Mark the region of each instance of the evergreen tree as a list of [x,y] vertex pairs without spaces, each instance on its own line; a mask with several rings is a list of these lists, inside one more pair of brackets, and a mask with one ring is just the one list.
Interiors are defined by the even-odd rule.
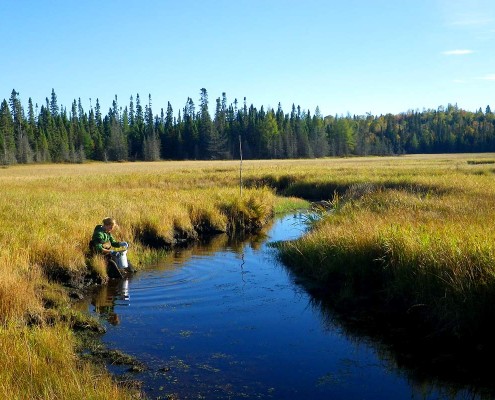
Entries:
[[[214,127],[209,113],[208,104],[208,96],[206,88],[202,88],[200,94],[200,108],[198,126],[198,141],[199,151],[198,158],[210,158],[213,156],[208,151],[212,136],[215,136],[215,142],[219,137],[217,133],[213,133]],[[216,149],[215,152],[216,152],[220,149]]]
[[94,111],[91,107],[90,109],[87,121],[87,131],[89,139],[87,148],[86,153],[87,157],[96,160],[103,160],[103,154],[101,137],[98,134],[98,130],[96,124],[95,115]]
[[19,163],[31,163],[33,160],[33,155],[28,136],[25,129],[27,124],[25,121],[24,114],[20,101],[18,98],[19,93],[12,89],[10,100],[14,127],[14,134],[16,146],[16,158]]
[[189,97],[183,110],[183,114],[184,124],[182,135],[183,141],[183,145],[184,157],[188,159],[192,158],[197,160],[199,151],[198,142],[198,128],[196,118],[194,101]]
[[53,88],[52,87],[51,98],[49,105],[50,112],[53,118],[55,118],[59,115],[59,111],[57,97]]
[[117,96],[115,96],[112,106],[104,120],[104,134],[106,145],[106,155],[110,161],[126,161],[128,158],[128,146],[127,139],[123,131],[120,119],[120,114]]
[[160,141],[155,129],[155,125],[153,121],[152,105],[151,96],[150,94],[148,104],[145,109],[145,124],[146,122],[145,131],[146,133],[143,139],[143,155],[145,161],[158,161],[160,158]]
[[282,128],[282,134],[283,158],[289,158],[291,159],[297,157],[297,146],[294,133],[292,127],[291,119],[288,113],[284,117]]
[[216,108],[212,132],[208,144],[208,154],[211,159],[230,159],[231,157],[228,149],[227,126],[227,122],[226,113],[227,113],[225,92],[221,96],[223,96],[222,102],[219,97],[216,100]]
[[[143,159],[143,144],[145,132],[145,123],[144,116],[139,94],[136,95],[135,110],[134,117],[130,117],[129,145],[129,152],[132,160]],[[130,111],[134,106],[131,97]]]
[[9,106],[6,100],[3,100],[0,106],[0,164],[5,165],[13,164],[17,161],[15,155],[16,151],[14,135],[14,126],[11,113],[9,109]]
[[158,135],[154,131],[150,135],[145,137],[143,143],[143,153],[145,161],[156,161],[160,160],[160,143]]
[[37,137],[36,146],[37,152],[36,150],[35,158],[40,162],[45,162],[52,161],[51,153],[52,141],[52,133],[55,129],[54,123],[50,113],[48,105],[46,107],[41,105],[40,113],[38,119],[38,128],[39,136]]
[[291,118],[291,122],[296,142],[297,154],[295,155],[299,158],[307,158],[313,156],[309,141],[307,125],[303,117],[300,106],[297,106],[297,112],[294,103],[292,107]]
[[324,157],[328,155],[329,146],[328,141],[324,126],[324,121],[319,108],[317,105],[314,116],[311,119],[308,111],[308,122],[309,138],[313,152],[314,157]]
[[36,130],[36,120],[35,113],[33,105],[32,100],[30,97],[28,100],[28,115],[26,131],[31,147],[34,149],[35,144]]
[[[49,154],[48,145],[44,131],[40,127],[40,119],[42,114],[37,112],[36,114],[38,115],[35,127],[35,132],[36,132],[34,140],[33,148],[34,154],[34,161],[38,163],[46,162],[50,160]],[[44,142],[44,147],[42,147],[42,142],[41,137],[44,137],[45,141]],[[43,109],[43,105],[41,108]]]
[[88,115],[84,111],[81,102],[80,97],[78,100],[78,116],[79,132],[79,136],[77,140],[80,149],[81,155],[80,154],[81,159],[90,158],[92,157],[94,149],[94,142],[91,134],[89,128],[89,122]]
[[127,160],[127,144],[123,135],[121,127],[117,120],[111,115],[105,117],[103,122],[106,139],[105,154],[105,159],[111,161],[123,161]]
[[173,109],[169,101],[165,115],[163,135],[161,142],[162,146],[162,154],[165,159],[171,159],[178,156],[178,142],[178,138],[177,140],[173,113]]

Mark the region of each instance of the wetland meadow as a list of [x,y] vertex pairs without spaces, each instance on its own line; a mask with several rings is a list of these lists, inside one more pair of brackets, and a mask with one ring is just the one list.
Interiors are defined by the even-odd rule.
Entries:
[[[144,398],[139,382],[119,381],[105,367],[89,358],[80,332],[100,332],[103,326],[96,315],[90,315],[73,306],[92,287],[109,285],[103,259],[88,256],[87,247],[94,226],[107,216],[115,217],[120,227],[114,236],[132,244],[128,255],[140,275],[158,258],[166,257],[174,249],[220,233],[229,237],[261,231],[278,213],[312,207],[304,222],[309,231],[301,237],[272,244],[281,260],[298,279],[310,280],[314,298],[336,312],[348,329],[364,335],[380,336],[402,355],[422,349],[419,369],[443,378],[446,366],[462,360],[463,373],[453,372],[463,384],[486,386],[489,378],[476,365],[491,359],[495,353],[492,341],[495,289],[495,155],[487,154],[422,155],[294,160],[243,161],[241,194],[238,161],[206,161],[16,165],[0,169],[0,219],[2,223],[0,239],[0,355],[6,368],[0,371],[0,397],[16,399],[85,399]],[[411,357],[402,357],[406,365]]]

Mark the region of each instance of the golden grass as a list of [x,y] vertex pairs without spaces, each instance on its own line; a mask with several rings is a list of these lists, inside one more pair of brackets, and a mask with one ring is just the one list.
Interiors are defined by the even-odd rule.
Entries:
[[[195,236],[195,229],[208,223],[211,229],[227,231],[229,222],[223,210],[230,207],[239,194],[231,178],[225,179],[224,174],[202,169],[202,164],[192,170],[179,163],[172,163],[176,167],[172,173],[168,163],[144,165],[136,164],[94,164],[74,166],[42,166],[40,172],[34,167],[21,166],[0,170],[0,181],[5,189],[0,212],[4,227],[0,235],[0,246],[8,242],[9,250],[18,253],[28,249],[30,262],[55,275],[67,272],[75,279],[82,279],[86,269],[85,253],[95,225],[108,215],[115,217],[121,228],[114,235],[138,245],[137,237],[149,231],[166,242],[173,243],[174,233],[181,232],[186,236]],[[267,208],[274,203],[267,194],[259,194],[259,190],[245,190],[241,202],[245,202],[247,208],[254,206],[253,199],[268,199]]]
[[37,284],[40,280],[40,271],[34,267],[30,268],[19,255],[10,253],[8,249],[2,249],[0,252],[0,325],[4,325],[8,322],[14,322],[21,325],[29,316],[42,314],[42,306],[37,288]]
[[[307,238],[288,246],[296,251],[285,253],[299,265],[313,270],[316,275],[327,276],[335,271],[345,274],[354,269],[352,280],[365,280],[376,271],[391,273],[395,278],[387,289],[390,296],[405,295],[410,303],[429,301],[450,320],[456,310],[439,300],[438,289],[448,288],[449,296],[472,306],[475,295],[488,298],[492,284],[495,217],[492,154],[308,160],[245,161],[243,165],[244,195],[239,195],[239,163],[232,161],[199,162],[113,163],[91,163],[79,165],[21,165],[0,169],[0,222],[0,316],[1,356],[7,366],[0,376],[0,394],[9,393],[9,398],[119,398],[123,396],[105,375],[79,363],[74,355],[74,341],[65,324],[56,321],[76,319],[69,311],[58,311],[66,317],[54,316],[51,306],[65,309],[67,300],[46,280],[47,276],[80,284],[89,272],[105,279],[105,267],[100,258],[87,258],[87,248],[94,226],[107,216],[115,216],[120,226],[115,235],[117,239],[131,242],[129,258],[137,267],[155,251],[151,245],[171,244],[178,238],[193,238],[201,232],[259,228],[271,216],[275,203],[281,208],[301,204],[295,200],[279,202],[267,186],[286,196],[334,200],[338,210],[336,216],[324,220]],[[56,367],[41,369],[43,360],[53,360]],[[56,322],[52,328],[42,321]],[[427,287],[433,295],[425,298]]]
[[75,342],[72,333],[65,327],[42,328],[12,327],[0,327],[0,355],[3,367],[0,371],[0,397],[6,399],[21,399],[25,400],[46,399],[104,399],[109,400],[138,398],[139,394],[119,389],[105,371],[98,370],[93,366],[78,360],[74,352]]
[[[140,261],[149,258],[155,247],[173,243],[177,239],[195,238],[200,232],[225,231],[256,228],[265,223],[272,214],[275,197],[269,189],[245,189],[241,198],[237,186],[238,172],[234,163],[164,163],[57,165],[16,166],[0,170],[0,185],[2,192],[0,203],[0,318],[0,335],[5,338],[0,355],[8,367],[0,377],[1,383],[0,394],[9,393],[8,398],[122,398],[120,390],[105,376],[78,362],[74,356],[74,342],[66,327],[81,324],[79,315],[68,309],[68,298],[46,279],[48,278],[76,285],[82,284],[89,273],[106,280],[105,265],[101,257],[88,257],[88,246],[94,227],[106,216],[114,216],[120,225],[114,236],[119,240],[125,240],[131,243],[129,258],[138,269]],[[42,364],[49,362],[53,367],[42,369]],[[53,355],[46,356],[52,347]]]
[[375,291],[381,293],[383,300],[396,306],[401,304],[405,313],[413,307],[422,306],[425,316],[438,334],[448,332],[459,337],[478,337],[493,317],[491,304],[495,290],[495,170],[488,160],[495,157],[484,154],[482,163],[472,162],[476,155],[406,157],[388,161],[384,159],[381,165],[372,160],[355,160],[355,165],[328,175],[307,177],[315,185],[334,188],[338,192],[333,197],[334,211],[315,224],[315,230],[300,240],[286,245],[282,250],[283,258],[297,268],[324,282],[339,280],[346,288],[348,296],[358,296]]

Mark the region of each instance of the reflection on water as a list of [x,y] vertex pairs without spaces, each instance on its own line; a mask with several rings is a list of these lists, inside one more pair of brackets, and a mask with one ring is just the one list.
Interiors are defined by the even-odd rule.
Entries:
[[94,295],[88,308],[108,322],[107,332],[102,338],[109,346],[130,354],[148,366],[147,372],[134,374],[133,379],[142,380],[149,398],[166,398],[173,395],[179,398],[235,399],[240,398],[285,399],[442,399],[487,398],[468,390],[423,379],[419,380],[398,367],[393,354],[376,343],[353,334],[336,320],[327,304],[309,293],[277,260],[276,251],[266,243],[296,238],[304,232],[304,216],[296,214],[276,220],[273,225],[259,235],[230,240],[226,235],[218,235],[208,242],[172,252],[129,280],[112,282]]
[[129,289],[129,279],[125,279],[123,280],[111,280],[108,285],[102,286],[100,290],[95,293],[92,297],[91,305],[95,307],[93,311],[113,325],[116,325],[120,323],[119,317],[116,311],[116,308],[128,306],[130,304]]

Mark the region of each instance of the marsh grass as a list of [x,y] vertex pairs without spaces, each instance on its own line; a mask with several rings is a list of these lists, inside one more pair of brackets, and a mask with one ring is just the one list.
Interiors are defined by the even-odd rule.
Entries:
[[[2,338],[9,337],[9,341],[2,341],[2,359],[10,365],[0,376],[3,398],[122,398],[121,390],[102,372],[96,372],[76,359],[70,329],[96,329],[93,322],[71,309],[67,294],[57,283],[80,288],[91,278],[94,282],[104,282],[108,279],[103,258],[88,255],[88,246],[94,227],[106,216],[114,216],[120,224],[114,237],[131,242],[129,258],[138,270],[142,262],[152,258],[166,247],[197,238],[199,234],[256,229],[264,224],[272,215],[275,196],[271,190],[264,188],[245,189],[240,198],[237,183],[236,167],[232,163],[231,176],[223,170],[219,173],[207,163],[137,163],[133,164],[105,164],[18,166],[0,170],[1,199],[0,204],[0,218],[2,225],[0,232],[0,326]],[[41,370],[41,364],[48,361],[54,366]],[[46,358],[51,346],[55,355]]]
[[[106,372],[79,360],[74,351],[76,344],[73,335],[68,328],[59,325],[55,327],[0,327],[0,355],[3,367],[0,371],[0,397],[7,399],[85,399],[125,399],[138,398],[139,393],[121,390]],[[25,357],[18,357],[21,353]]]
[[462,340],[489,343],[495,315],[492,305],[495,292],[495,188],[494,175],[488,163],[465,163],[459,155],[441,159],[433,157],[421,157],[421,165],[412,157],[402,158],[387,166],[385,161],[378,170],[371,161],[367,169],[362,167],[366,160],[356,160],[353,173],[350,167],[344,177],[339,173],[320,177],[321,186],[336,187],[348,187],[336,191],[338,200],[331,214],[314,219],[312,232],[300,240],[282,245],[281,252],[282,259],[297,270],[340,290],[342,304],[352,304],[353,300],[364,297],[378,299],[384,313],[391,312],[404,316],[418,311],[430,337],[452,337]]
[[283,214],[300,210],[307,210],[311,205],[309,201],[300,198],[292,197],[286,197],[282,198],[277,198],[276,202],[274,206],[274,214]]
[[136,268],[171,246],[207,233],[258,229],[270,219],[276,206],[280,209],[293,207],[298,201],[276,200],[275,194],[327,201],[331,206],[331,212],[314,222],[314,230],[300,241],[288,243],[282,250],[283,259],[305,273],[328,282],[337,279],[349,299],[359,293],[380,292],[387,304],[398,304],[405,314],[411,309],[428,310],[423,314],[435,331],[451,329],[458,335],[480,332],[483,322],[492,317],[491,302],[493,296],[494,184],[493,156],[485,155],[419,156],[351,159],[248,161],[243,164],[244,195],[239,195],[237,162],[92,163],[76,165],[22,165],[0,169],[1,196],[0,201],[0,356],[7,367],[0,374],[0,396],[7,398],[128,398],[136,393],[123,392],[106,374],[79,361],[71,328],[92,324],[71,308],[69,299],[57,282],[80,287],[89,278],[102,283],[107,279],[103,259],[87,255],[88,245],[94,226],[107,216],[114,216],[120,224],[115,238],[131,242],[129,258]]

